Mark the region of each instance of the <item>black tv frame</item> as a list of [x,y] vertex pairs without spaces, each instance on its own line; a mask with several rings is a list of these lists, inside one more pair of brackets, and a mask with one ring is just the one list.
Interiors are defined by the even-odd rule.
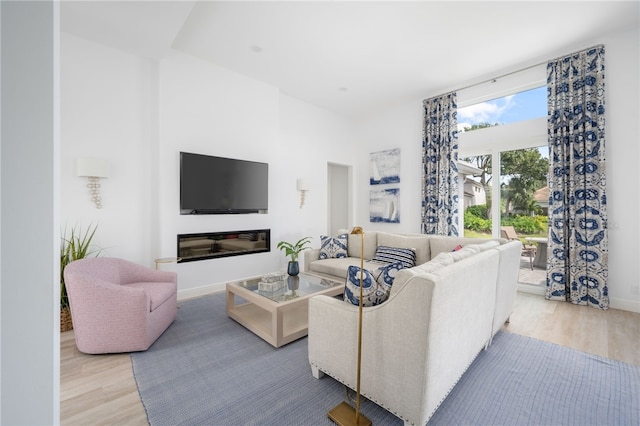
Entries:
[[[179,180],[180,194],[179,199],[181,215],[206,215],[229,214],[264,214],[268,213],[268,201],[269,195],[268,190],[269,164],[265,162],[254,161],[204,154],[180,151],[180,172]],[[183,208],[184,172],[183,155],[186,155],[205,158],[209,158],[212,160],[224,160],[225,162],[243,164],[253,164],[266,167],[267,178],[266,179],[266,194],[267,208],[263,209],[257,208],[197,208]]]

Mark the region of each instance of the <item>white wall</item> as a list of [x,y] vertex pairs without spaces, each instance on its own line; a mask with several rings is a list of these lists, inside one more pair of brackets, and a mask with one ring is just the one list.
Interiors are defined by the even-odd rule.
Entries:
[[[356,123],[281,93],[277,88],[174,51],[159,64],[64,34],[62,40],[62,158],[61,163],[62,223],[101,223],[96,242],[110,254],[152,266],[154,258],[175,256],[177,233],[271,228],[272,252],[259,254],[160,266],[178,271],[181,295],[185,297],[220,288],[226,281],[284,267],[287,259],[274,247],[281,239],[292,240],[311,235],[317,247],[320,234],[327,233],[327,163],[353,166],[354,207],[351,226],[357,224],[368,230],[399,232],[420,232],[422,98],[390,109]],[[628,194],[624,183],[639,180],[636,164],[639,157],[637,125],[638,98],[627,93],[638,93],[638,35],[635,29],[614,34],[557,52],[557,56],[600,43],[605,44],[607,68],[607,140],[609,208],[610,223],[619,227],[610,231],[610,295],[613,307],[640,311],[639,297],[631,293],[631,282],[624,277],[638,276],[638,238],[623,238],[629,235],[640,236],[638,225],[638,193]],[[270,206],[268,215],[179,216],[178,205],[178,154],[180,150],[269,162],[270,166]],[[369,153],[401,147],[400,224],[369,223]],[[75,176],[74,160],[82,155],[108,158],[112,168],[111,177],[103,182],[104,209],[98,210],[92,206],[82,179]],[[309,178],[312,186],[302,210],[294,183],[298,177]]]
[[[95,238],[96,247],[104,248],[102,255],[120,257],[151,267],[155,254],[151,242],[152,196],[155,190],[151,172],[154,145],[152,116],[157,85],[155,75],[157,66],[151,61],[96,44],[63,33],[61,44],[61,140],[62,148],[60,164],[61,194],[61,231],[68,230],[77,225],[84,230],[96,224],[98,228]],[[108,160],[110,168],[110,178],[100,180],[103,209],[97,209],[90,199],[86,178],[76,175],[76,160],[82,156]]]
[[[172,52],[160,62],[150,61],[63,33],[62,42],[62,226],[99,224],[95,245],[106,248],[103,255],[120,257],[153,267],[155,258],[176,256],[177,234],[271,228],[271,252],[176,264],[162,264],[160,268],[179,272],[179,297],[189,297],[224,288],[227,281],[286,267],[286,257],[275,246],[281,240],[295,241],[304,236],[313,236],[315,246],[319,246],[319,235],[327,232],[326,191],[327,162],[349,163],[355,148],[352,126],[349,120],[280,93],[277,88],[178,52]],[[184,216],[179,214],[179,151],[186,151],[269,163],[269,214]],[[99,210],[90,202],[84,178],[75,177],[75,162],[78,157],[95,157],[109,159],[112,176],[102,181],[103,208]],[[304,208],[300,209],[295,180],[305,176],[311,183]]]
[[[398,106],[368,119],[364,119],[358,123],[360,146],[360,166],[355,174],[361,190],[356,192],[356,204],[361,207],[357,214],[357,223],[363,227],[364,231],[373,230],[389,232],[420,233],[421,205],[422,135],[422,117],[423,113],[422,100]],[[369,191],[374,189],[396,187],[396,185],[369,185],[369,169],[370,153],[386,150],[400,147],[400,182],[399,186],[400,222],[396,224],[388,223],[371,223],[369,216]]]
[[[638,118],[640,114],[639,99],[639,42],[638,29],[619,32],[557,52],[553,57],[571,53],[598,44],[604,44],[606,67],[606,121],[607,195],[609,223],[615,227],[609,231],[609,292],[611,307],[640,312],[640,296],[631,292],[631,287],[639,285],[637,278],[640,274],[638,260],[640,233],[638,214],[640,207],[638,189],[629,186],[630,182],[640,182],[638,163],[640,158]],[[401,220],[399,224],[369,224],[367,228],[403,232],[419,232],[420,226],[422,111],[422,99],[407,104],[391,108],[384,113],[369,117],[359,123],[359,139],[363,141],[360,154],[361,162],[360,172],[357,177],[358,182],[368,182],[368,170],[365,166],[368,161],[368,153],[391,148],[401,147]],[[368,191],[361,191],[358,195],[358,204],[365,207],[368,202]],[[356,222],[367,224],[369,220],[367,210],[360,210]],[[545,60],[539,58],[528,64],[522,64],[523,69]],[[423,98],[435,97],[441,93],[428,93]],[[497,76],[512,70],[495,70]]]
[[[299,209],[299,195],[294,184],[281,189],[287,200],[295,200],[295,204],[288,211],[288,234],[284,237],[293,239],[294,230],[301,229],[300,234],[312,236],[314,247],[319,247],[321,234],[325,235],[330,234],[327,203],[328,195],[328,164],[337,164],[353,167],[357,162],[358,143],[354,133],[353,123],[349,120],[317,107],[285,95],[280,96],[280,132],[283,149],[287,152],[286,171],[292,174],[292,178],[300,177],[309,178],[311,190],[307,192],[304,208]],[[351,227],[355,223],[350,222]],[[356,183],[351,181],[352,186]]]
[[[278,134],[278,89],[211,64],[174,51],[170,56],[161,61],[159,75],[159,152],[157,184],[159,203],[156,213],[159,219],[158,229],[160,254],[164,257],[176,255],[176,239],[178,234],[188,233],[264,229],[271,229],[272,252],[191,262],[174,265],[179,274],[179,290],[191,289],[262,273],[278,266],[279,254],[273,251],[279,235],[277,220],[281,202],[277,189],[279,185],[278,154],[280,150]],[[179,215],[179,155],[181,151],[269,163],[269,214],[220,215]]]
[[640,130],[638,124],[640,113],[640,81],[640,35],[637,29],[618,33],[601,39],[605,47],[606,79],[606,116],[607,196],[607,209],[610,227],[609,238],[609,294],[612,307],[640,312],[640,295],[632,293],[632,286],[638,286],[638,278],[640,274],[640,264],[637,257],[640,252],[640,198],[637,190],[629,183],[640,183],[640,171],[638,167],[640,156]]

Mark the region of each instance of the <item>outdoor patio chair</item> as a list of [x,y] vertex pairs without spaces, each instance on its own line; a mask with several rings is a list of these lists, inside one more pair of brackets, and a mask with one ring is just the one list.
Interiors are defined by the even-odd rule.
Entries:
[[531,270],[533,270],[533,259],[536,253],[536,247],[534,244],[526,243],[519,237],[513,226],[501,226],[501,237],[510,240],[516,240],[521,241],[523,245],[522,252],[522,256],[526,256],[529,257],[530,265]]

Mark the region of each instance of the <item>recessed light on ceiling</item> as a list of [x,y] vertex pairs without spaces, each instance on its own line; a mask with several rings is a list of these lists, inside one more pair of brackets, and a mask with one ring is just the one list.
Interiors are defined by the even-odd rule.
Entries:
[[259,45],[254,45],[250,47],[250,50],[255,53],[261,53],[263,51],[262,47],[258,46]]

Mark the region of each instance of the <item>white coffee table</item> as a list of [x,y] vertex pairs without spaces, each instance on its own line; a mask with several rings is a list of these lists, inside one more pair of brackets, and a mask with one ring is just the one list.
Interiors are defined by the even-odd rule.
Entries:
[[313,296],[318,295],[336,296],[343,293],[344,283],[304,273],[300,273],[297,277],[285,277],[280,289],[275,291],[262,291],[257,288],[263,276],[252,277],[236,282],[226,283],[226,315],[239,323],[276,348],[308,335],[308,299]]

